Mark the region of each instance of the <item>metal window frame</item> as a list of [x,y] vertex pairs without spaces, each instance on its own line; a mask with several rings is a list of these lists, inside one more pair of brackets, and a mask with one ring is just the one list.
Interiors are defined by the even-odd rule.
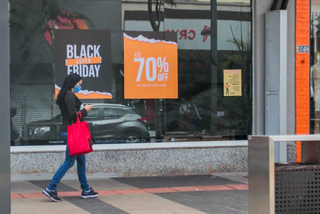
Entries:
[[[143,143],[121,144],[99,144],[93,145],[94,151],[117,150],[133,150],[156,149],[176,149],[199,148],[206,148],[223,147],[221,148],[228,147],[248,147],[248,140],[240,140],[238,141],[210,141],[206,142],[200,141],[195,141],[187,143],[185,142],[179,142],[169,143],[171,142],[163,143]],[[51,146],[11,146],[11,153],[15,153],[26,152],[30,153],[35,152],[64,152],[67,146],[64,145],[55,145]]]

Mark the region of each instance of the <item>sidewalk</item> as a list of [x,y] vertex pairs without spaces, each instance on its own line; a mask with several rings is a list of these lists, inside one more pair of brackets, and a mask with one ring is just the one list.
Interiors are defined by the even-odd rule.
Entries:
[[80,199],[80,186],[78,181],[76,175],[67,175],[58,186],[58,195],[63,198],[62,202],[53,202],[41,193],[42,189],[48,185],[52,175],[48,174],[34,175],[12,175],[12,188],[11,213],[16,214],[38,214],[42,213],[51,214],[57,213],[61,214],[68,213],[85,214],[83,213],[102,214],[122,214],[126,213],[139,214],[190,214],[210,213],[219,214],[237,214],[248,213],[248,189],[246,173],[226,173],[222,174],[161,177],[136,177],[132,178],[116,177],[120,175],[100,174],[87,174],[89,184],[99,193],[99,197],[95,199]]

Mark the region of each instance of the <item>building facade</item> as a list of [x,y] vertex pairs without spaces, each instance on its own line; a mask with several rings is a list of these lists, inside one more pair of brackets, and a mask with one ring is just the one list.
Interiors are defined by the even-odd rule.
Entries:
[[[12,172],[28,171],[33,172],[54,171],[36,165],[31,161],[30,165],[23,169],[20,158],[26,158],[32,153],[39,155],[38,160],[45,159],[44,153],[56,152],[63,153],[65,146],[58,136],[62,118],[59,109],[55,102],[55,92],[63,77],[72,72],[83,75],[85,90],[100,84],[100,92],[107,92],[108,96],[87,97],[82,93],[82,102],[94,104],[94,108],[87,118],[95,141],[96,152],[112,154],[114,150],[128,151],[150,149],[159,152],[156,157],[163,155],[159,150],[165,150],[170,158],[175,159],[175,150],[183,148],[180,153],[186,165],[179,169],[174,163],[163,174],[174,174],[175,170],[185,173],[202,173],[214,171],[246,170],[246,148],[248,136],[254,134],[275,134],[266,132],[265,70],[265,43],[264,14],[272,9],[273,1],[255,2],[245,0],[233,1],[226,0],[216,1],[156,1],[152,3],[143,0],[121,1],[110,0],[86,2],[72,1],[55,1],[53,5],[46,5],[46,2],[35,1],[30,5],[23,2],[9,1],[10,9],[10,100],[11,134]],[[312,12],[311,19],[314,30],[309,31],[307,11],[316,10],[316,2],[297,1],[288,3],[286,9],[288,18],[287,27],[287,69],[286,73],[287,79],[287,104],[285,134],[316,133],[316,113],[309,80],[312,76],[307,65],[314,61],[312,53],[310,61],[304,47],[316,50],[316,39],[308,46],[310,38],[316,38],[317,12]],[[126,53],[129,49],[124,40],[124,36],[131,33],[145,35],[151,33],[165,36],[170,32],[176,39],[177,48],[175,62],[168,61],[172,54],[164,51],[165,55],[146,65],[153,68],[153,75],[141,69],[142,78],[149,78],[148,87],[144,85],[145,92],[129,89],[126,85],[136,81],[138,68],[126,66]],[[89,69],[90,65],[76,64],[69,68],[64,57],[65,44],[79,44],[78,49],[74,51],[75,58],[85,58],[81,51],[81,44],[94,44],[101,32],[106,33],[101,45],[107,54],[103,58],[101,64],[93,64],[92,69],[104,66],[100,71],[101,76],[85,74],[85,69]],[[126,174],[160,174],[161,167],[151,172],[133,165],[137,170],[133,172],[130,168],[113,171],[106,163],[104,167],[94,167],[95,171],[101,168],[103,172],[118,172]],[[173,86],[154,84],[149,80],[161,73],[162,69],[178,79]],[[201,169],[189,168],[190,163],[186,160],[196,158],[186,152],[191,148],[201,153],[203,148],[206,159],[200,161]],[[238,153],[241,161],[240,166],[226,161]],[[163,92],[160,97],[146,92],[154,89]],[[299,144],[297,144],[297,157],[299,161]],[[296,51],[302,46],[302,53]],[[171,98],[172,91],[177,92]],[[129,72],[136,72],[132,77]],[[142,95],[149,94],[147,98]]]
[[[70,71],[82,75],[84,80],[84,87],[92,97],[81,100],[85,103],[90,103],[97,107],[87,118],[96,141],[95,152],[87,156],[92,172],[116,173],[127,175],[165,175],[247,170],[247,140],[249,135],[271,134],[266,132],[268,124],[266,82],[266,13],[272,9],[287,11],[287,38],[281,42],[287,43],[286,70],[279,71],[286,74],[286,100],[287,108],[278,118],[285,118],[283,134],[318,134],[317,84],[318,60],[318,1],[297,0],[293,1],[205,0],[152,1],[135,0],[127,1],[110,0],[102,1],[70,1],[58,0],[49,5],[46,1],[27,2],[0,0],[1,49],[0,66],[2,74],[0,96],[4,102],[0,107],[3,126],[0,133],[3,144],[0,157],[2,164],[0,168],[2,181],[0,188],[5,190],[0,198],[2,204],[8,204],[2,209],[9,214],[10,200],[10,169],[9,154],[11,154],[11,173],[27,173],[54,172],[63,159],[65,147],[61,142],[58,135],[61,122],[58,107],[55,103],[55,93],[58,89],[60,79]],[[144,36],[145,41],[162,40],[164,44],[176,44],[177,50],[169,52],[167,48],[156,49],[148,48],[155,55],[143,56],[138,48],[134,56],[127,58],[128,48],[125,38],[134,38],[136,34]],[[145,93],[133,93],[140,90],[129,90],[126,85],[141,80],[135,67],[142,57],[149,61],[145,65],[149,70],[141,70],[142,81],[149,81],[144,87]],[[299,143],[288,143],[290,160],[300,160]],[[167,76],[176,78],[170,90],[166,88],[170,84],[150,83],[155,79],[164,81]],[[101,60],[97,63],[75,60],[94,54]],[[79,51],[69,52],[65,47],[75,48]],[[149,94],[153,89],[162,96]],[[161,52],[168,55],[154,57]],[[128,59],[133,67],[126,67]],[[145,43],[140,43],[135,48],[143,47]],[[129,77],[131,72],[137,72],[133,77]],[[92,93],[91,88],[99,87]],[[12,146],[9,153],[9,140]],[[83,53],[81,46],[86,45]],[[99,40],[100,44],[92,44]]]

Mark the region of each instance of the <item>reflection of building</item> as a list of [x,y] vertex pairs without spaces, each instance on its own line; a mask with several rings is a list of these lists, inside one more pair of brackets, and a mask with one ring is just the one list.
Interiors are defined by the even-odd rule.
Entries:
[[320,90],[320,57],[319,53],[320,49],[319,43],[320,33],[319,29],[320,19],[320,1],[312,1],[310,21],[311,26],[310,31],[310,42],[311,46],[310,48],[311,54],[310,80],[311,80],[310,84],[311,94],[310,105],[311,103],[310,113],[311,125],[310,130],[311,128],[311,132],[316,134],[320,133]]
[[[164,31],[177,32],[178,36],[179,50],[210,50],[211,14],[209,4],[200,5],[196,3],[190,4],[188,8],[185,5],[177,3],[177,6],[167,6],[161,14],[166,14],[160,16],[160,31]],[[236,46],[227,41],[233,39],[231,30],[233,30],[236,35],[242,35],[244,40],[246,41],[250,40],[251,24],[250,4],[236,4],[218,4],[218,13],[217,11],[218,19],[218,50],[225,51],[237,50]],[[128,31],[152,31],[147,10],[133,10],[128,6],[124,6],[124,29]]]
[[[166,5],[163,11],[161,11],[159,16],[160,26],[160,31],[176,32],[179,46],[179,97],[183,97],[189,100],[193,97],[199,97],[197,101],[201,109],[201,113],[204,119],[200,123],[198,129],[199,133],[204,127],[210,134],[210,124],[212,120],[210,113],[211,109],[209,99],[205,93],[210,90],[212,84],[211,73],[211,67],[212,61],[210,61],[211,39],[211,12],[209,3],[200,3],[196,2],[185,4],[178,1],[175,6]],[[234,34],[238,40],[240,36],[246,42],[250,42],[250,25],[251,21],[250,8],[249,4],[224,3],[218,3],[218,42],[218,61],[227,64],[230,56],[239,54],[239,49],[232,42]],[[134,3],[123,4],[124,24],[124,29],[130,31],[148,31],[152,30],[147,9],[142,7],[138,9],[134,7]],[[186,131],[185,126],[186,122],[176,113],[176,107],[181,100],[177,103],[173,100],[166,100],[167,111],[164,116],[166,120],[165,133],[167,135],[174,133]],[[251,119],[238,118],[229,111],[227,107],[223,107],[223,102],[220,98],[219,108],[221,111],[226,112],[225,117],[219,117],[215,125],[219,124],[217,135],[235,135],[231,130],[243,119],[251,121]],[[223,88],[222,81],[222,75],[218,75],[218,82]],[[247,56],[250,62],[250,57]]]
[[[177,1],[176,6],[165,5],[165,9],[160,11],[160,31],[173,31],[178,33],[179,53],[178,69],[179,73],[179,97],[185,97],[189,100],[193,97],[199,96],[198,101],[204,120],[200,126],[210,129],[210,105],[206,93],[211,87],[211,63],[209,55],[211,39],[211,17],[210,4],[205,2],[186,3],[182,1]],[[52,106],[51,95],[51,86],[54,76],[52,70],[52,56],[47,44],[41,44],[44,48],[38,49],[34,47],[40,42],[34,38],[28,46],[34,50],[33,54],[29,54],[27,61],[18,59],[22,58],[21,52],[16,51],[19,47],[18,43],[12,46],[12,52],[15,56],[12,61],[11,71],[13,75],[12,82],[12,105],[18,106],[18,113],[13,122],[24,136],[29,132],[24,124],[50,118],[53,110],[55,115],[59,113],[57,106]],[[220,2],[218,6],[218,61],[226,61],[229,56],[238,54],[238,48],[230,42],[233,38],[231,34],[240,35],[246,41],[250,41],[250,8],[247,2],[238,3]],[[146,1],[139,1],[129,2],[123,1],[121,14],[117,13],[115,17],[122,18],[123,22],[99,22],[99,12],[92,13],[94,6],[85,10],[81,9],[81,13],[85,13],[90,20],[94,24],[96,29],[112,29],[112,34],[117,35],[120,26],[125,30],[141,31],[152,30],[149,19]],[[123,99],[122,75],[119,69],[122,63],[119,56],[121,51],[112,51],[112,59],[113,63],[112,90],[115,95],[113,102],[129,105],[143,117],[152,118],[145,101],[133,100],[129,102]],[[174,132],[179,131],[178,111],[174,106],[179,104],[179,100],[168,100],[164,103],[167,111],[160,116],[162,121],[163,133],[166,137],[167,132]],[[231,115],[226,112],[225,117],[218,118],[218,125],[223,128],[218,128],[218,134],[226,135],[228,139],[231,131],[241,119],[228,119]],[[120,43],[120,37],[113,36],[112,49],[115,50]],[[24,35],[13,33],[14,38],[20,39]],[[154,128],[155,119],[151,119],[150,126]],[[88,20],[84,20],[87,28],[91,26]],[[44,60],[38,57],[42,55],[49,55]],[[221,106],[221,111],[229,112],[228,110]],[[222,88],[222,77],[218,77],[220,83]],[[102,100],[96,100],[93,102],[107,102]],[[244,120],[251,121],[251,117]],[[60,27],[56,23],[56,28]],[[20,72],[22,68],[25,72]],[[199,127],[199,132],[203,129]],[[153,134],[154,129],[150,130]],[[115,14],[116,10],[111,12]]]

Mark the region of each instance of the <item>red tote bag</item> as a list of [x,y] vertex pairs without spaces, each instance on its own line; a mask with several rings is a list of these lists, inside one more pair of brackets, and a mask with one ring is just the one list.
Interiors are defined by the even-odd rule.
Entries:
[[68,138],[67,144],[68,142],[69,155],[76,156],[77,156],[89,153],[93,151],[92,144],[92,140],[90,132],[88,123],[83,121],[82,120],[81,122],[82,118],[81,112],[77,112],[77,122],[72,124],[71,126],[68,126],[68,135],[67,140]]

